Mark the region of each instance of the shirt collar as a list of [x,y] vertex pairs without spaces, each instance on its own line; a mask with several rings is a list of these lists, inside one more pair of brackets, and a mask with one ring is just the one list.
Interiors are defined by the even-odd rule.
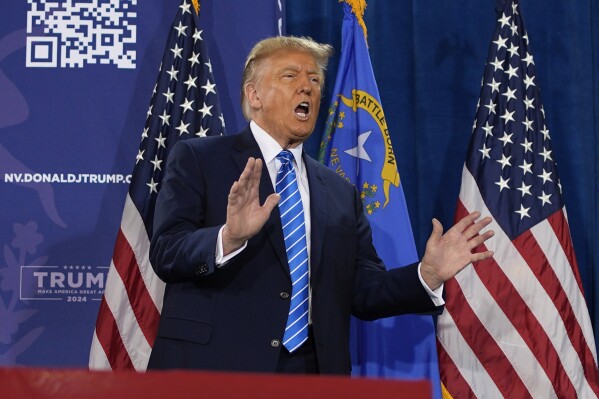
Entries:
[[[270,164],[283,149],[275,139],[253,121],[250,121],[250,128],[254,137],[258,144],[263,156],[264,160],[267,165]],[[303,142],[296,147],[288,150],[294,155],[296,164],[301,168],[303,162],[302,158]]]

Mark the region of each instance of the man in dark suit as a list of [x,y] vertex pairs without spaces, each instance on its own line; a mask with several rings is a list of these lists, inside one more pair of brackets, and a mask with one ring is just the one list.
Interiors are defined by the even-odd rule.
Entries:
[[[259,42],[248,56],[242,80],[242,107],[250,125],[238,135],[185,140],[173,148],[156,205],[151,260],[156,272],[167,284],[159,329],[148,367],[299,373],[350,374],[349,337],[350,314],[368,320],[410,312],[432,312],[444,303],[441,297],[442,284],[468,264],[491,256],[491,252],[473,253],[473,249],[492,236],[493,232],[478,233],[491,222],[487,217],[477,222],[478,212],[467,216],[445,234],[439,222],[433,219],[433,231],[421,263],[387,271],[372,245],[371,231],[356,188],[304,153],[301,146],[314,130],[320,103],[324,72],[332,48],[304,38],[276,37]],[[300,212],[292,217],[284,187],[294,187],[293,200]]]

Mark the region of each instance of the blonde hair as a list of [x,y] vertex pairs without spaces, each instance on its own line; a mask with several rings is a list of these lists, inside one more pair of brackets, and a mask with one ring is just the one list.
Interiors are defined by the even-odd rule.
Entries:
[[281,50],[293,50],[310,54],[314,57],[321,76],[321,89],[324,85],[324,77],[329,58],[333,52],[332,46],[319,43],[308,37],[280,36],[265,39],[257,43],[250,52],[246,60],[241,83],[241,105],[244,116],[248,122],[251,118],[251,109],[245,97],[245,89],[248,84],[257,82],[260,77],[260,69],[257,65],[259,61],[268,57]]

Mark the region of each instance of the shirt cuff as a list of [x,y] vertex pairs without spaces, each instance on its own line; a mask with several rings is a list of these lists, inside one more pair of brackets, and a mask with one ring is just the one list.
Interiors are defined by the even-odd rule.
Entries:
[[418,268],[418,276],[422,285],[428,294],[433,303],[437,306],[441,306],[445,304],[445,302],[442,296],[444,284],[443,284],[436,289],[435,290],[431,290],[422,278],[420,269],[421,267],[421,263],[419,263]]
[[217,269],[223,266],[230,260],[246,248],[247,244],[247,241],[238,249],[227,255],[223,257],[223,251],[222,236],[224,225],[220,228],[217,238],[216,253],[216,257],[215,262]]

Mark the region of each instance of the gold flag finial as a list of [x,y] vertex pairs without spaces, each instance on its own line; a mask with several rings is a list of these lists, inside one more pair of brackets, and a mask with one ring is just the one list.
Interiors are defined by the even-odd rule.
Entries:
[[192,0],[192,4],[196,13],[196,15],[199,15],[199,11],[200,7],[199,0]]
[[364,36],[367,41],[367,29],[363,18],[366,5],[366,0],[338,0],[341,1],[345,1],[352,9],[352,13],[355,14],[359,24],[363,29]]

